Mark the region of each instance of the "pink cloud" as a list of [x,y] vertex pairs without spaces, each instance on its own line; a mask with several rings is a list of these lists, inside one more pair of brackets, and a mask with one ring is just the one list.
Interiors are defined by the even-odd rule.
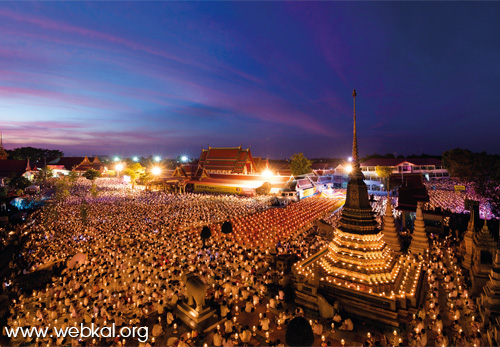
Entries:
[[24,97],[57,101],[57,106],[63,105],[67,105],[83,107],[100,108],[119,110],[126,110],[130,111],[130,108],[119,104],[94,98],[81,96],[72,95],[65,93],[40,89],[16,87],[12,86],[0,86],[0,97]]

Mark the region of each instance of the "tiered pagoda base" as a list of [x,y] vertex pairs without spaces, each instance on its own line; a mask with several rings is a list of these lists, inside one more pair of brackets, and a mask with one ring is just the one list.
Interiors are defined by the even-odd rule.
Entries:
[[495,259],[492,270],[491,269],[489,280],[484,287],[481,295],[478,299],[478,305],[479,309],[483,322],[487,322],[496,318],[500,317],[500,250],[496,250]]
[[409,256],[401,256],[396,259],[392,272],[397,273],[394,280],[369,283],[352,280],[353,276],[330,273],[323,263],[331,261],[331,247],[326,247],[319,252],[302,262],[295,265],[292,270],[297,286],[297,296],[296,303],[313,311],[318,297],[322,296],[331,303],[337,301],[343,309],[352,316],[381,323],[389,326],[398,327],[400,322],[415,312],[421,302],[421,292],[425,275],[422,271],[422,263]]
[[305,260],[294,265],[292,270],[298,289],[297,297],[311,305],[316,301],[318,294],[332,301],[338,301],[345,310],[353,315],[398,327],[400,319],[408,314],[409,310],[416,309],[419,303],[419,297],[424,276],[421,274],[422,262],[408,256],[396,256],[383,240],[383,234],[380,230],[369,201],[367,189],[358,159],[355,104],[356,90],[353,94],[354,101],[353,158],[352,170],[347,188],[346,201],[332,241],[329,246]]

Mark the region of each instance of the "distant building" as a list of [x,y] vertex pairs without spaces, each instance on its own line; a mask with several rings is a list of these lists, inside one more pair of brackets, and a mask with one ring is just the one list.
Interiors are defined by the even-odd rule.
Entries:
[[257,169],[249,148],[244,149],[240,146],[238,147],[208,147],[208,149],[202,149],[198,164],[197,176],[202,174],[203,170],[209,173],[230,174],[252,174],[257,173]]
[[91,160],[86,156],[84,157],[61,157],[52,159],[47,162],[47,167],[53,170],[55,175],[68,175],[70,171],[74,171],[81,175],[82,174],[89,169],[93,169],[100,172],[101,174],[105,174],[107,171],[107,166],[101,162],[97,156]]
[[448,179],[449,175],[447,171],[444,167],[441,160],[433,158],[373,158],[361,163],[360,163],[362,172],[364,173],[366,180],[372,180],[376,181],[377,177],[375,171],[377,166],[390,167],[392,168],[394,174],[406,174],[417,173],[422,174],[426,181],[435,180]]
[[14,176],[23,176],[31,180],[33,178],[34,174],[37,170],[36,168],[31,168],[29,160],[20,160],[0,159],[0,178],[3,182],[3,178],[6,178]]
[[165,182],[174,184],[178,181],[186,182],[189,188],[196,192],[206,192],[227,194],[248,195],[255,195],[259,191],[264,191],[277,192],[286,184],[290,177],[273,174],[266,172],[269,167],[267,159],[255,158],[253,157],[249,148],[244,149],[241,146],[237,147],[211,147],[202,150],[199,160],[195,162],[178,165],[171,177],[162,177]]

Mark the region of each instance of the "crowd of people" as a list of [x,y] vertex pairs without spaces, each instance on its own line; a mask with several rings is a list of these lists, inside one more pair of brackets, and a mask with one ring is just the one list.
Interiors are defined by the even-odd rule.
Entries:
[[[269,253],[308,256],[311,248],[316,246],[317,239],[308,235],[311,222],[325,214],[341,202],[336,200],[316,197],[307,199],[283,208],[269,209],[269,198],[253,198],[219,195],[184,194],[180,195],[126,189],[117,182],[97,181],[98,195],[89,194],[89,182],[80,179],[72,188],[70,198],[48,205],[34,215],[23,231],[27,238],[20,259],[12,263],[14,276],[9,289],[15,298],[10,308],[11,313],[8,324],[12,327],[64,327],[95,323],[102,326],[112,322],[117,326],[145,324],[154,312],[161,319],[152,324],[152,336],[158,338],[164,335],[164,329],[178,321],[173,312],[176,303],[186,297],[186,289],[182,280],[183,275],[196,272],[209,286],[210,300],[219,304],[219,314],[226,316],[233,314],[239,304],[241,310],[250,311],[267,302],[272,308],[284,300],[283,294],[269,301],[265,298],[269,285],[282,283],[284,275],[269,266]],[[62,263],[66,265],[61,273],[53,276],[45,286],[28,291],[15,281],[16,277],[38,270],[54,268]],[[31,340],[36,345],[66,345],[70,342],[63,338],[47,337]],[[203,225],[210,225],[212,235],[203,249],[199,231]],[[233,222],[233,233],[222,234],[220,223],[226,220]],[[95,342],[102,344],[124,345],[123,340]],[[22,344],[27,339],[18,336],[12,344]],[[241,330],[240,338],[246,336]],[[288,318],[283,316],[283,324]]]
[[[11,264],[13,277],[2,282],[12,298],[8,323],[9,327],[66,327],[95,324],[104,327],[112,322],[117,326],[149,326],[150,335],[147,341],[134,340],[133,345],[147,346],[162,345],[185,346],[203,344],[228,347],[247,343],[257,335],[271,345],[282,346],[284,341],[275,336],[294,317],[305,316],[303,310],[289,301],[288,276],[271,265],[274,256],[288,254],[295,260],[308,257],[327,244],[328,240],[318,236],[312,222],[320,218],[335,227],[340,217],[343,199],[312,197],[285,207],[273,208],[271,198],[194,194],[173,194],[132,189],[117,180],[96,180],[98,195],[90,193],[92,182],[80,178],[71,188],[71,195],[62,201],[49,204],[33,215],[22,231],[27,239],[19,258]],[[436,346],[481,345],[481,326],[474,302],[468,298],[468,282],[461,272],[455,250],[449,244],[434,241],[427,258],[429,288],[424,304],[413,318],[405,342],[413,346],[427,346],[433,339]],[[188,297],[183,277],[194,273],[202,277],[208,287],[206,302],[226,321],[209,333],[187,328],[175,314],[176,304]],[[14,345],[29,343],[36,345],[104,345],[123,346],[131,343],[119,338],[81,341],[62,337],[30,338],[18,337],[10,341]],[[336,306],[333,320],[310,321],[314,333],[319,339],[327,329],[353,331],[355,325],[349,316]],[[30,290],[17,279],[37,271],[51,269],[53,277],[43,286]],[[381,331],[368,337],[366,344],[399,345],[400,341],[389,342],[391,335]],[[387,198],[381,197],[372,202],[372,208],[381,224]],[[204,225],[210,227],[211,235],[203,243],[199,232]],[[224,234],[221,226],[224,221],[231,221],[232,233]],[[397,219],[396,202],[391,201]]]
[[458,346],[462,347],[471,346],[483,346],[484,342],[480,333],[484,327],[474,301],[469,297],[470,281],[463,273],[457,257],[458,251],[457,246],[450,245],[450,237],[443,241],[434,240],[428,254],[427,270],[427,282],[429,286],[425,299],[425,304],[421,305],[417,313],[413,317],[408,337],[409,345],[420,347],[431,345],[431,340],[435,346]]
[[[479,201],[480,215],[483,219],[487,214],[488,218],[494,217],[486,199],[475,192],[474,184],[469,182],[463,182],[452,179],[444,180],[428,182],[425,183],[429,196],[430,200],[426,208],[432,211],[434,211],[439,208],[443,211],[448,211],[452,213],[463,213],[465,210],[464,203],[466,199]],[[464,187],[464,190],[455,190],[456,186]]]

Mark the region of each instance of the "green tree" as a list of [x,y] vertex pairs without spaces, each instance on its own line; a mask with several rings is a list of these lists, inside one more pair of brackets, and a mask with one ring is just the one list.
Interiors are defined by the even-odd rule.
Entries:
[[153,181],[153,177],[150,173],[146,171],[140,175],[140,179],[141,183],[145,185],[146,189],[148,189],[148,187],[151,183]]
[[444,165],[448,171],[450,176],[458,178],[464,180],[470,181],[474,176],[473,168],[475,159],[474,158],[474,154],[469,150],[457,148],[455,149],[444,152],[442,156]]
[[[375,154],[367,155],[359,160],[361,163],[366,161],[370,159],[377,158],[395,158],[395,155],[391,153],[386,153],[388,154],[382,155],[377,153],[373,153]],[[400,155],[398,158],[404,158],[404,157]]]
[[4,198],[8,196],[8,188],[6,187],[0,187],[0,198]]
[[70,196],[68,180],[65,179],[67,178],[59,178],[55,183],[55,196],[57,200],[61,201],[65,199]]
[[376,170],[375,171],[378,176],[379,177],[384,181],[387,192],[388,197],[389,196],[390,186],[389,187],[390,181],[390,174],[391,176],[393,170],[392,169],[391,167],[381,166],[376,166]]
[[311,168],[312,162],[301,153],[295,153],[291,158],[291,162],[290,166],[291,168],[291,172],[293,176],[296,176],[309,173],[311,172]]
[[70,172],[67,177],[68,177],[69,182],[73,185],[76,181],[78,178],[78,173],[77,175],[76,171],[73,170],[71,171]]
[[91,191],[94,192],[95,188],[95,179],[99,177],[101,177],[101,173],[99,171],[92,169],[88,169],[83,175],[84,177],[92,182],[92,186]]
[[144,167],[139,163],[134,163],[130,165],[123,171],[123,175],[129,176],[132,184],[132,189],[134,189],[137,180],[140,176],[141,173],[144,172]]
[[46,166],[44,166],[38,173],[38,179],[45,182],[48,179],[46,178],[50,178],[54,176],[54,171],[48,167]]
[[10,179],[9,184],[10,187],[12,188],[19,189],[23,190],[30,185],[31,185],[31,181],[28,179],[22,176],[17,176],[15,177]]
[[500,213],[500,189],[497,188],[500,184],[500,156],[487,154],[486,152],[474,153],[469,150],[457,148],[443,153],[443,162],[451,177],[454,177],[467,182],[473,182],[476,193],[484,197],[491,205],[492,210],[496,214]]

